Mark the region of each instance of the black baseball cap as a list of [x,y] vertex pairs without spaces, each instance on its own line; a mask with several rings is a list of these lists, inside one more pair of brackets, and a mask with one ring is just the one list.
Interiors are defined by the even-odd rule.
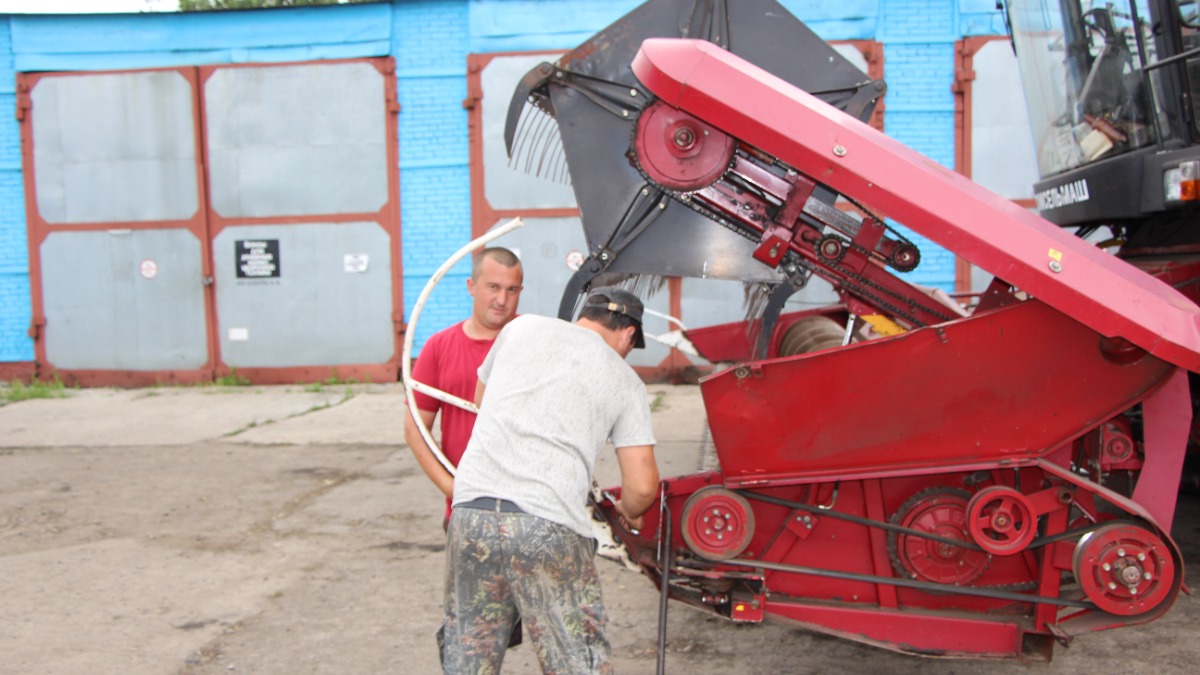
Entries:
[[634,294],[625,290],[609,286],[592,288],[585,302],[585,306],[602,307],[612,312],[626,316],[634,320],[636,327],[634,346],[639,349],[645,347],[645,341],[642,326],[642,321],[644,306],[641,300]]

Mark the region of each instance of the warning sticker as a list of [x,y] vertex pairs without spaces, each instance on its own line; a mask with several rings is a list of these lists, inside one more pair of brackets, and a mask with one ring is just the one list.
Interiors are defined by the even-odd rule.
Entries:
[[236,277],[240,279],[271,278],[277,278],[281,277],[279,239],[257,239],[255,240],[236,240],[235,245],[235,253]]
[[149,280],[156,278],[158,271],[157,263],[152,259],[145,259],[140,263],[139,270],[142,277]]

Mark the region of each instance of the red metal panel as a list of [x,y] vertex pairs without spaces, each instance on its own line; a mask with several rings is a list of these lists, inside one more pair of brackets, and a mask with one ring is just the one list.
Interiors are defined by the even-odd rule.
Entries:
[[840,192],[851,195],[869,209],[900,222],[1106,336],[1121,336],[1166,361],[1200,372],[1200,309],[1174,290],[877,131],[716,46],[703,41],[647,39],[632,65],[634,73],[657,96],[783,161]]
[[701,384],[714,441],[726,479],[737,484],[804,479],[822,475],[843,477],[877,472],[992,461],[1015,462],[1041,456],[1149,395],[1174,369],[1152,356],[1124,366],[1107,360],[1100,350],[1100,335],[1038,301],[1031,301],[898,336],[802,356],[741,366],[707,377]]
[[[886,543],[886,535],[882,530],[873,529],[869,531],[870,552],[873,569],[872,574],[880,576],[887,576],[891,574],[892,568]],[[864,503],[868,518],[878,521],[884,521],[888,518],[884,510],[883,492],[879,478],[863,481]],[[880,607],[893,609],[898,607],[896,587],[886,584],[876,584],[876,590]]]
[[935,655],[969,655],[975,657],[1010,657],[1021,655],[1021,632],[1015,618],[1006,621],[957,616],[938,615],[912,611],[890,611],[873,608],[859,608],[849,605],[830,605],[769,600],[766,611],[817,631],[891,649],[903,646],[901,651]]
[[1132,496],[1133,501],[1145,508],[1165,533],[1171,532],[1177,495],[1192,418],[1192,406],[1187,373],[1178,369],[1166,384],[1143,404],[1145,447],[1145,463]]
[[1178,290],[1194,302],[1200,302],[1200,258],[1194,256],[1184,257],[1141,257],[1128,260],[1131,264]]
[[0,363],[0,380],[6,381],[19,380],[24,382],[28,382],[35,377],[35,364],[31,361],[26,362],[10,362]]

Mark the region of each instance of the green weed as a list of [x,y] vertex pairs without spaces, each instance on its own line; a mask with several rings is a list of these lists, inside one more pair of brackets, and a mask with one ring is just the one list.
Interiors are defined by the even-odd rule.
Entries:
[[650,410],[653,412],[657,412],[660,408],[667,393],[661,391],[653,393],[653,398],[650,404]]
[[236,369],[231,368],[229,374],[215,378],[213,384],[218,386],[233,387],[244,387],[250,385],[250,381],[246,378],[237,374]]
[[[310,393],[319,393],[324,391],[328,387],[333,387],[341,385],[346,385],[345,394],[350,395],[350,386],[364,383],[356,378],[343,378],[339,376],[335,370],[331,376],[321,381],[309,383],[304,385],[304,391]],[[370,384],[369,377],[365,382],[365,384]]]
[[66,387],[56,373],[52,381],[33,381],[29,385],[19,380],[13,380],[5,386],[0,388],[0,400],[10,403],[26,400],[35,399],[67,398]]

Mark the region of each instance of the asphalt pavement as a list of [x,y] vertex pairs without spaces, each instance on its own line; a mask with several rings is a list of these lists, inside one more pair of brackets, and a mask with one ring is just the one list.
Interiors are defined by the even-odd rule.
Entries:
[[403,443],[402,418],[397,413],[403,409],[403,387],[395,385],[314,385],[229,387],[219,386],[164,387],[141,389],[65,389],[65,397],[23,400],[0,407],[0,447],[125,446],[160,445],[182,445],[206,440],[227,439],[250,443],[306,443],[357,442],[375,444]]
[[[361,385],[213,386],[64,390],[62,398],[30,399],[0,405],[0,612],[0,675],[130,672],[199,675],[223,673],[331,673],[436,672],[434,631],[441,617],[441,575],[444,567],[443,500],[415,463],[403,440],[404,390],[398,383]],[[695,471],[704,417],[697,386],[650,386],[661,469],[666,476]],[[603,566],[614,612],[613,639],[621,641],[625,672],[638,672],[653,655],[652,630],[657,594],[643,578],[616,565]],[[611,452],[598,461],[597,478],[604,485],[619,484],[619,468]],[[528,650],[512,656],[514,672],[530,672],[536,656]]]
[[[175,674],[436,672],[433,631],[441,618],[442,502],[403,444],[403,387],[392,384],[218,387],[214,386],[65,390],[63,398],[25,400],[0,406],[0,598],[0,675],[33,673],[126,672]],[[914,674],[1123,672],[1153,674],[1193,671],[1200,652],[1194,633],[1200,607],[1184,596],[1165,617],[1150,624],[1084,636],[1049,663],[926,660],[832,638],[775,621],[752,625],[732,624],[675,602],[669,618],[669,673],[846,672]],[[619,672],[653,672],[658,593],[648,579],[608,563],[600,565]],[[703,439],[704,407],[696,386],[649,385],[662,476],[695,472]],[[1196,562],[1200,502],[1184,498],[1175,532],[1189,563]],[[519,648],[506,662],[506,672],[535,672],[535,655]],[[601,485],[618,481],[616,462],[609,457],[596,470]]]
[[[0,448],[173,446],[208,441],[263,445],[327,445],[332,444],[403,445],[404,387],[398,383],[380,384],[310,384],[270,386],[193,386],[134,389],[64,389],[64,397],[31,399],[0,405]],[[696,447],[703,425],[703,406],[697,385],[650,385],[648,389],[655,420],[656,437],[660,444],[687,442]],[[680,471],[689,472],[696,467],[686,464]]]

